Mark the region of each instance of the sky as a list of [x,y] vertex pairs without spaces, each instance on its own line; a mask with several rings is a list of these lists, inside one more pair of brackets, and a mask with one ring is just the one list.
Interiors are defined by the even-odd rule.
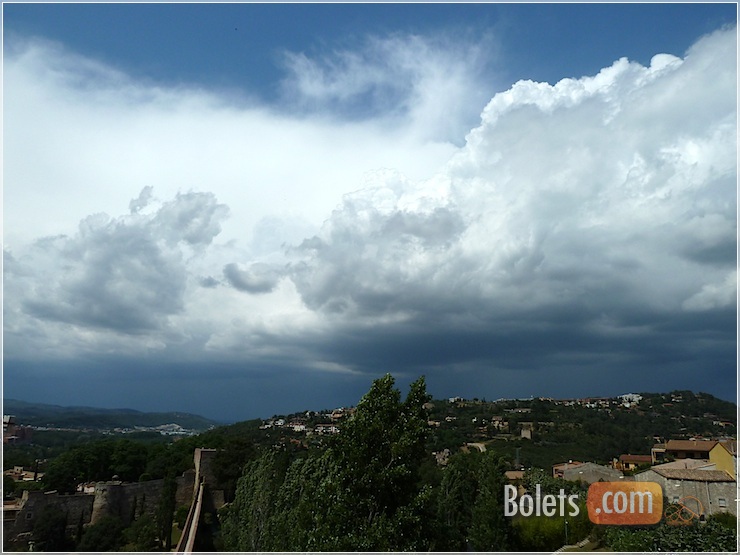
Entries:
[[516,398],[598,396],[691,389],[736,401],[737,195],[737,4],[143,4],[3,4],[3,397],[46,403],[193,412],[225,422],[356,404],[374,379],[390,371],[402,389],[423,374],[434,397]]

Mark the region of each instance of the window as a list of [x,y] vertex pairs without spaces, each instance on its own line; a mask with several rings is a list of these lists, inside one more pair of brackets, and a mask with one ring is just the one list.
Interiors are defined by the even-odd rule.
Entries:
[[718,506],[723,509],[726,509],[727,507],[727,502],[726,498],[718,498]]
[[678,497],[680,496],[673,496],[672,501],[672,503],[678,503],[680,498]]
[[33,517],[33,513],[29,511],[30,512],[27,512],[25,517],[27,521],[28,520],[31,520]]

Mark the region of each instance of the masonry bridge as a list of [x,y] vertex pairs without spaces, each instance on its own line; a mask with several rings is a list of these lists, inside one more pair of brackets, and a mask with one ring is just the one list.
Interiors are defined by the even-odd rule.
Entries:
[[212,468],[212,461],[216,453],[216,449],[207,449],[197,448],[194,453],[195,471],[193,497],[182,534],[176,548],[176,553],[191,553],[201,551],[213,551],[210,532],[210,523],[206,523],[205,514],[213,514],[224,505],[224,490],[215,489],[217,483]]

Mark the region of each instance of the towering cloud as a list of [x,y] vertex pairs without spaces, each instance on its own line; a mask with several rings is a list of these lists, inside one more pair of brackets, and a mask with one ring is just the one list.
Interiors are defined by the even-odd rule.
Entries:
[[[657,54],[648,68],[622,58],[593,77],[566,79],[554,85],[522,81],[494,97],[482,112],[481,124],[468,134],[466,143],[434,178],[418,184],[390,178],[385,185],[348,194],[317,236],[300,245],[305,258],[294,266],[294,280],[306,304],[357,330],[357,348],[362,354],[370,329],[377,330],[379,344],[388,339],[388,330],[416,345],[438,345],[440,337],[454,338],[461,345],[433,362],[421,354],[407,358],[419,368],[465,362],[483,368],[523,366],[533,370],[567,366],[588,371],[612,357],[634,368],[656,372],[675,357],[677,350],[699,367],[717,367],[719,356],[728,372],[732,370],[733,316],[735,308],[736,188],[736,82],[734,30],[705,37],[682,58]],[[723,347],[710,355],[703,350],[707,333]],[[343,359],[347,363],[355,354],[350,348]],[[697,310],[712,312],[697,318]]]
[[[138,181],[96,165],[90,176],[110,175],[119,216],[91,215],[66,234],[15,242],[5,255],[5,352],[27,361],[61,351],[72,357],[141,352],[157,360],[220,361],[224,377],[271,370],[322,373],[426,372],[444,379],[452,372],[466,372],[481,381],[525,375],[530,383],[551,384],[563,374],[592,390],[617,385],[619,376],[628,376],[631,389],[661,389],[660,372],[671,371],[671,386],[698,388],[707,376],[724,385],[733,380],[735,366],[737,81],[735,28],[706,35],[682,57],[657,53],[648,67],[621,58],[594,75],[549,84],[523,81],[488,97],[478,121],[456,148],[456,131],[469,115],[456,104],[470,102],[481,81],[471,65],[458,67],[445,51],[415,37],[370,41],[366,50],[318,60],[296,53],[286,58],[292,72],[284,84],[305,111],[298,117],[275,107],[233,106],[214,95],[192,90],[152,90],[117,73],[90,82],[98,103],[87,109],[90,92],[57,76],[31,52],[11,59],[9,99],[18,108],[63,90],[64,106],[51,103],[57,117],[70,105],[83,114],[74,137],[88,136],[94,114],[113,113],[108,131],[85,156],[122,150],[148,167],[153,177]],[[58,163],[71,202],[90,202],[90,185],[77,189],[78,168],[58,152],[44,161]],[[19,189],[25,139],[7,152],[12,202],[32,197]],[[137,131],[147,146],[150,129],[164,152],[162,161],[132,148]],[[24,123],[16,114],[7,127],[12,136],[24,138]],[[455,83],[436,105],[433,94],[447,78]],[[353,108],[369,97],[372,110],[358,115]],[[31,169],[28,179],[40,191],[40,168]],[[325,117],[332,102],[348,112]],[[449,110],[450,120],[424,118]],[[112,93],[110,78],[128,85]],[[160,143],[172,140],[177,156]],[[25,79],[41,71],[47,80]],[[23,86],[35,93],[23,98]]]

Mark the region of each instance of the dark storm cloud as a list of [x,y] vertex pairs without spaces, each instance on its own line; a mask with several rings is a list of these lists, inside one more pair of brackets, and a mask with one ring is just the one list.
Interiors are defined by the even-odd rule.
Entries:
[[237,290],[254,294],[262,294],[271,292],[276,286],[281,276],[279,272],[274,268],[266,264],[257,263],[253,264],[247,269],[241,269],[237,263],[230,263],[223,267],[224,278]]
[[[115,219],[103,214],[91,216],[82,221],[76,235],[40,239],[18,263],[32,278],[25,285],[13,283],[14,274],[10,274],[11,287],[23,289],[20,300],[22,310],[36,318],[68,323],[83,327],[107,329],[125,333],[140,333],[161,329],[167,317],[183,311],[187,274],[178,242],[195,246],[209,243],[220,230],[219,223],[227,211],[211,194],[190,193],[178,196],[149,216],[135,215]],[[146,205],[152,191],[146,187],[133,206],[135,213]]]
[[163,251],[144,229],[107,223],[89,226],[78,238],[66,241],[59,253],[67,270],[52,283],[37,284],[33,297],[26,300],[23,306],[37,318],[56,320],[83,326],[108,328],[126,332],[140,332],[157,328],[161,323],[161,319],[182,309],[181,297],[184,290],[185,279],[180,260]]
[[324,356],[336,356],[337,362],[348,364],[360,361],[364,371],[382,368],[393,371],[433,372],[456,366],[476,365],[480,370],[494,372],[498,369],[518,369],[534,373],[556,367],[570,366],[572,370],[583,371],[584,377],[591,370],[607,367],[619,368],[620,361],[626,365],[620,371],[625,372],[638,361],[656,363],[655,371],[676,361],[692,361],[701,367],[721,361],[726,369],[734,364],[733,312],[729,310],[713,312],[700,319],[683,314],[647,314],[631,323],[607,322],[595,315],[590,319],[576,310],[564,306],[561,310],[523,312],[508,318],[491,315],[486,319],[456,316],[432,320],[427,312],[410,321],[373,328],[348,326],[321,346]]

